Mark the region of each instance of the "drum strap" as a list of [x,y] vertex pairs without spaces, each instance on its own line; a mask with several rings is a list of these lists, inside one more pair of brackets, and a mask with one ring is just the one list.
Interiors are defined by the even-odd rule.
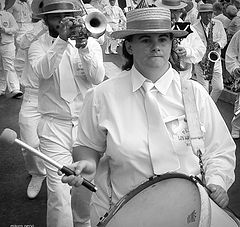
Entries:
[[199,159],[200,171],[202,177],[202,181],[205,186],[205,174],[204,167],[202,159],[202,154],[203,154],[205,150],[205,146],[203,136],[203,132],[202,132],[198,113],[195,96],[191,80],[188,80],[181,78],[181,84],[183,100],[188,127],[189,129],[190,141],[194,154],[196,154],[197,155]]

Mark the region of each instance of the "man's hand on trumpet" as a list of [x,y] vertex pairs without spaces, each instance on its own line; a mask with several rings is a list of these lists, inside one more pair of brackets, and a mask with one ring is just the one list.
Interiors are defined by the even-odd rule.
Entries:
[[63,18],[60,24],[59,35],[60,38],[66,41],[68,40],[68,38],[75,40],[76,40],[76,48],[82,48],[86,47],[87,43],[87,40],[89,36],[88,32],[85,25],[84,21],[81,16],[76,18],[74,17],[67,17]]

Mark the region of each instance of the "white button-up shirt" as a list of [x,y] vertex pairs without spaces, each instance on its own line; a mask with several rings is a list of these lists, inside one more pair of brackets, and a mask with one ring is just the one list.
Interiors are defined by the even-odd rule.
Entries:
[[32,13],[31,6],[32,0],[29,0],[25,2],[19,1],[21,0],[16,0],[16,1],[12,7],[7,10],[11,13],[12,13],[18,24],[19,23],[31,23],[32,19]]
[[5,30],[5,32],[3,33],[1,33],[1,39],[0,44],[4,44],[13,43],[14,41],[14,35],[17,31],[18,30],[18,26],[16,22],[16,21],[11,13],[7,12],[4,10],[0,10],[0,26],[4,28]]
[[[81,145],[89,147],[103,154],[108,164],[104,166],[100,160],[100,166],[95,182],[99,189],[93,196],[93,204],[98,214],[103,215],[109,209],[108,202],[108,198],[110,189],[106,186],[106,178],[110,172],[110,180],[112,187],[112,200],[114,204],[123,196],[134,189],[142,183],[146,181],[153,175],[153,171],[149,154],[148,139],[148,125],[145,107],[144,106],[144,97],[141,87],[146,79],[134,67],[129,71],[123,71],[120,76],[108,80],[88,91],[84,103],[80,116],[80,122],[77,143]],[[205,129],[204,138],[206,150],[203,156],[203,160],[206,171],[206,178],[207,184],[211,183],[220,185],[227,190],[234,181],[235,155],[235,144],[223,119],[216,106],[206,91],[199,83],[192,81],[201,126]],[[158,104],[172,141],[180,163],[180,168],[176,171],[188,175],[198,175],[200,172],[198,157],[193,153],[190,143],[188,126],[187,125],[181,89],[180,77],[178,73],[170,67],[168,71],[154,84],[158,91]],[[161,155],[161,144],[163,142],[159,137],[159,155]],[[168,163],[160,163],[158,164],[168,166]]]
[[231,75],[236,68],[240,68],[240,35],[240,31],[238,31],[232,38],[228,46],[225,57],[226,68]]
[[[39,111],[42,115],[46,115],[63,120],[74,120],[78,119],[83,100],[88,89],[92,87],[92,84],[97,84],[103,81],[105,74],[103,63],[102,49],[97,41],[90,37],[87,45],[84,49],[78,49],[74,46],[76,42],[71,40],[67,42],[58,37],[52,45],[53,39],[46,33],[30,46],[28,54],[29,60],[34,72],[39,79]],[[67,49],[70,54],[70,59],[71,69],[66,76],[72,76],[74,79],[77,86],[77,95],[73,101],[68,103],[60,97],[60,75],[59,70],[69,59],[65,53]]]

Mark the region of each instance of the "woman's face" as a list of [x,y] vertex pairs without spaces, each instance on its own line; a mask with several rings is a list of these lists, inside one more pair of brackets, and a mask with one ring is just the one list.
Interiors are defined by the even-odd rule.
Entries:
[[167,66],[168,68],[168,61],[170,56],[172,44],[172,40],[170,34],[166,33],[167,34],[157,34],[152,33],[148,34],[141,34],[133,35],[132,40],[130,41],[126,41],[126,49],[129,54],[133,55],[133,58],[134,66],[141,72],[146,70],[146,68],[153,69],[162,69]]

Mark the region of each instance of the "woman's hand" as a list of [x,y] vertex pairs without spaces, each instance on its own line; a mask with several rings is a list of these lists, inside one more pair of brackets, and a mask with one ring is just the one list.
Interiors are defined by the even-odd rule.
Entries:
[[[82,160],[74,163],[68,166],[68,168],[72,169],[75,173],[75,175],[72,175],[68,176],[64,175],[62,178],[62,182],[65,183],[69,184],[70,186],[74,186],[78,187],[82,185],[83,179],[83,177],[87,179],[88,181],[92,181],[94,178],[96,171],[96,165],[93,165],[95,164],[91,162],[86,160]],[[58,175],[62,175],[61,171],[58,171]]]

